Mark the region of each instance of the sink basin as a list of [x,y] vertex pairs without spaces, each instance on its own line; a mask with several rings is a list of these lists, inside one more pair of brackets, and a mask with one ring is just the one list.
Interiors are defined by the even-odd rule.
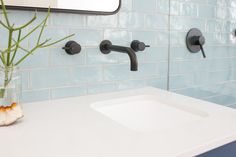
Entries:
[[203,111],[187,106],[177,102],[173,103],[174,102],[163,102],[156,97],[151,95],[137,95],[139,96],[134,96],[115,99],[104,101],[97,102],[92,104],[91,107],[95,110],[115,121],[127,128],[132,129],[136,131],[146,132],[159,131],[163,131],[167,129],[170,129],[183,126],[187,124],[202,120],[209,115]]

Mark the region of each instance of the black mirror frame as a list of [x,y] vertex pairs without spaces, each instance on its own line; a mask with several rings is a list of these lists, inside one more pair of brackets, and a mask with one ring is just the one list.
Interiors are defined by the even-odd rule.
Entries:
[[[64,13],[69,13],[80,14],[97,15],[112,15],[118,13],[121,7],[121,0],[119,0],[119,5],[117,9],[115,11],[111,12],[94,11],[84,10],[75,10],[65,9],[51,8],[51,12]],[[40,11],[45,12],[49,9],[48,8],[36,7],[32,7],[16,6],[12,6],[6,5],[6,8],[12,10],[23,10],[36,11]]]

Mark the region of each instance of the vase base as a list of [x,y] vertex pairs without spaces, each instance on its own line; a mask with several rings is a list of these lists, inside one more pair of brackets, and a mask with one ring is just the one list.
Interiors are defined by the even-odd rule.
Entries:
[[11,125],[20,119],[23,118],[23,114],[21,106],[17,105],[16,103],[12,103],[12,105],[7,107],[1,106],[0,107],[0,127],[3,126],[7,126]]

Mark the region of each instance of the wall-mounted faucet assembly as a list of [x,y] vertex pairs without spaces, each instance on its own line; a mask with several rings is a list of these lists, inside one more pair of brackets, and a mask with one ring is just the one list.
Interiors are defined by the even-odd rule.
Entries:
[[138,64],[137,57],[135,53],[135,52],[139,51],[143,51],[146,47],[151,47],[147,45],[147,46],[142,42],[140,42],[136,40],[131,43],[131,47],[133,48],[127,47],[122,46],[114,45],[108,40],[105,40],[101,42],[100,47],[100,51],[104,54],[108,54],[112,51],[114,51],[128,54],[128,55],[130,59],[130,67],[131,71],[138,71]]
[[62,48],[66,51],[66,53],[70,55],[74,55],[80,53],[81,52],[81,48],[80,44],[76,43],[78,42],[72,41],[70,41],[66,43],[65,47]]
[[201,51],[204,58],[206,58],[205,52],[203,48],[203,46],[205,43],[205,38],[200,30],[196,28],[192,28],[188,33],[186,37],[186,44],[189,51],[193,53],[199,53],[197,52]]
[[[144,51],[146,47],[151,47],[148,45],[144,45],[146,44],[137,40],[132,41],[131,45],[130,46],[132,47],[127,47],[115,45],[111,45],[113,44],[108,40],[105,40],[101,42],[100,47],[100,51],[104,54],[108,54],[112,51],[114,51],[128,54],[131,63],[130,67],[131,71],[138,71],[138,64],[137,57],[135,53],[136,52],[140,51]],[[70,41],[66,43],[65,47],[63,47],[67,54],[72,55],[73,55],[77,54],[81,52],[81,45],[74,41]]]

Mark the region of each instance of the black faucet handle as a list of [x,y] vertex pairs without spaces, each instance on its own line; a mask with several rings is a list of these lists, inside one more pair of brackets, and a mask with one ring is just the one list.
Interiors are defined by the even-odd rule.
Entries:
[[146,47],[150,47],[150,45],[147,45],[143,42],[138,41],[140,40],[133,40],[131,43],[131,48],[136,52],[140,51],[144,51]]
[[103,40],[100,44],[99,49],[100,47],[100,51],[104,54],[108,54],[112,51],[108,48],[111,46],[112,46],[112,42],[108,40]]
[[204,58],[206,58],[205,52],[203,46],[204,45],[206,40],[205,38],[200,30],[196,28],[192,28],[188,33],[186,37],[186,43],[188,50],[192,53],[199,53],[197,52],[201,51]]
[[206,58],[205,52],[203,48],[203,45],[201,44],[200,43],[200,47],[203,57]]
[[205,37],[201,35],[202,36],[193,36],[191,39],[192,44],[195,45],[199,45],[200,47],[200,49],[204,58],[206,58],[205,52],[203,46],[205,43]]
[[193,36],[191,39],[192,46],[193,45],[202,45],[202,47],[205,43],[205,37],[201,35],[202,36]]
[[66,51],[66,53],[70,55],[74,55],[80,53],[81,52],[81,48],[80,44],[76,43],[78,42],[72,41],[70,41],[66,43],[65,47],[62,48]]

